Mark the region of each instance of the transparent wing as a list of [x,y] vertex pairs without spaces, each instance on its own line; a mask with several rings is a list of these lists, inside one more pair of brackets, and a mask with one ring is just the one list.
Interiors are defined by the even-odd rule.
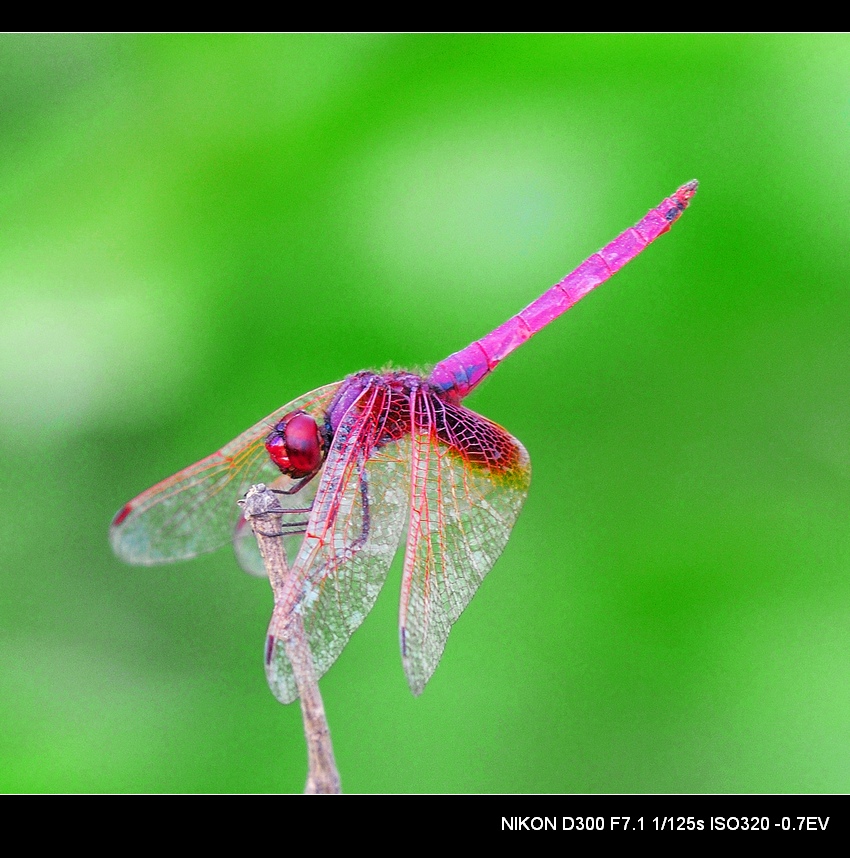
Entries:
[[[265,439],[274,424],[287,413],[301,409],[323,422],[327,408],[342,381],[319,388],[288,403],[243,433],[220,450],[152,487],[124,506],[114,518],[110,528],[110,540],[115,553],[126,562],[148,565],[185,559],[219,548],[233,538],[240,515],[236,502],[252,484],[261,482],[285,489],[296,482],[284,476],[269,458],[264,446]],[[292,496],[294,503],[305,506],[300,493]]]
[[404,669],[412,692],[418,695],[432,675],[442,655],[452,624],[456,621],[503,550],[527,494],[531,475],[529,458],[522,444],[498,425],[465,408],[420,391],[415,396],[411,450],[410,519],[405,557],[400,608],[400,639]]
[[399,544],[407,513],[410,451],[408,399],[387,389],[366,388],[347,411],[335,433],[314,502],[305,537],[281,593],[277,595],[266,650],[267,677],[271,690],[282,703],[290,703],[299,696],[282,642],[295,611],[301,615],[308,638],[317,676],[321,677],[337,659],[349,639],[373,607]]

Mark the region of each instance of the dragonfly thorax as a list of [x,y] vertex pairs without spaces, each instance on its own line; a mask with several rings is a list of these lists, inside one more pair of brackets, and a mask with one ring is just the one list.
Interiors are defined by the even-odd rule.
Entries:
[[317,472],[323,463],[328,447],[327,437],[314,418],[302,411],[296,411],[287,415],[276,424],[266,439],[265,446],[270,458],[283,474],[297,479],[311,476]]

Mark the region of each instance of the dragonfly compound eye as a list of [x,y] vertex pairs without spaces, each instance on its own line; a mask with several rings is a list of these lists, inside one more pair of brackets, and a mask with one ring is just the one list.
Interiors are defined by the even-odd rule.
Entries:
[[294,478],[303,478],[316,472],[323,462],[326,450],[326,445],[316,420],[308,414],[298,411],[288,415],[278,422],[266,440],[265,445],[271,459],[283,473]]

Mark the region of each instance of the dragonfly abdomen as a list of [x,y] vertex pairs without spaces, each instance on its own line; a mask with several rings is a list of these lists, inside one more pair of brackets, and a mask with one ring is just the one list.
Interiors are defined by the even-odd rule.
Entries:
[[583,297],[610,277],[671,227],[682,213],[695,193],[698,183],[693,181],[681,187],[669,198],[650,211],[633,227],[629,228],[513,317],[482,338],[437,364],[429,375],[429,381],[453,399],[460,400],[470,393],[504,358],[544,327],[568,310]]

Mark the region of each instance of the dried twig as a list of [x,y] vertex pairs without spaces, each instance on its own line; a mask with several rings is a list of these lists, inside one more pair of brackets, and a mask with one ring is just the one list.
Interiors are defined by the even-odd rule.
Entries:
[[[305,790],[306,794],[339,794],[341,790],[340,778],[335,763],[329,729],[314,669],[312,655],[300,614],[294,611],[287,626],[287,634],[282,640],[285,653],[291,664],[299,694],[308,752],[308,776]],[[289,572],[283,540],[280,536],[283,510],[278,502],[277,495],[261,483],[249,490],[244,500],[240,501],[246,519],[251,523],[274,594],[277,607],[284,582]]]

